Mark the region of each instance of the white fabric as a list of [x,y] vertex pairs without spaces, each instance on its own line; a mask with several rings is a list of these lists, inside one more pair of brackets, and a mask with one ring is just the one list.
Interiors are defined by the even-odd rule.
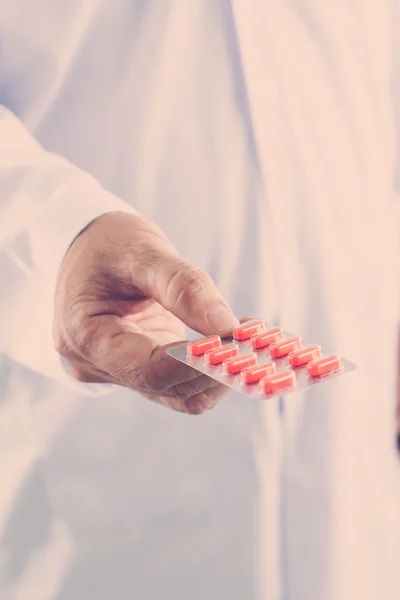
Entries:
[[[395,346],[398,322],[398,208],[395,190],[396,135],[394,2],[369,0],[323,3],[312,1],[104,0],[14,0],[0,8],[0,212],[0,347],[1,351],[0,464],[0,592],[3,600],[155,599],[312,600],[397,600],[400,587],[400,473],[394,447]],[[99,213],[133,208],[156,221],[186,257],[210,272],[238,315],[261,314],[359,363],[357,372],[334,382],[266,404],[258,404],[231,393],[215,410],[196,420],[171,413],[123,389],[98,398],[88,398],[88,389],[67,379],[51,343],[51,302],[57,267],[74,236]]]
[[[131,206],[100,187],[96,180],[61,157],[46,152],[32,137],[30,133],[14,115],[4,107],[0,107],[0,167],[1,171],[0,190],[0,262],[3,281],[1,302],[2,316],[0,323],[0,348],[3,353],[31,369],[77,389],[82,390],[66,373],[59,358],[55,353],[52,335],[52,322],[54,287],[59,266],[70,244],[83,228],[95,218],[109,211],[135,212]],[[85,386],[92,393],[100,390],[99,386]],[[40,339],[40,352],[36,349]]]

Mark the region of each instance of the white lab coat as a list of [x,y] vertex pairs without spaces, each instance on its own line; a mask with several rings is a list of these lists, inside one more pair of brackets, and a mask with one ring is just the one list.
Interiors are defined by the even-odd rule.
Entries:
[[[236,0],[113,0],[15,0],[0,7],[0,380],[0,595],[3,600],[111,600],[168,598],[198,600],[396,600],[400,590],[400,474],[394,448],[395,342],[398,320],[396,153],[394,2],[370,0],[339,2]],[[86,386],[70,380],[53,349],[51,337],[52,297],[58,265],[73,237],[99,213],[133,208],[157,222],[185,256],[210,273],[239,316],[258,313],[358,363],[358,371],[334,382],[269,403],[257,403],[231,393],[216,409],[197,419],[169,412],[126,390]]]

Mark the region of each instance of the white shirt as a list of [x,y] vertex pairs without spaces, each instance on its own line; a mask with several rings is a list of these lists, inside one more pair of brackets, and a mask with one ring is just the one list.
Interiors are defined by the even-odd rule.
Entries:
[[[398,321],[398,210],[395,186],[396,148],[394,2],[382,1],[319,3],[309,0],[292,2],[169,0],[162,2],[131,0],[16,1],[0,8],[0,174],[0,336],[2,396],[0,419],[5,458],[1,486],[3,593],[5,600],[51,600],[167,597],[308,600],[396,599],[399,587],[398,560],[400,554],[399,469],[394,450],[395,345]],[[336,382],[262,406],[233,394],[208,416],[192,420],[164,411],[125,389],[98,398],[99,388],[76,384],[64,373],[51,341],[52,293],[59,263],[73,238],[90,220],[107,211],[133,208],[157,222],[188,259],[210,272],[238,315],[259,314],[358,363],[358,371]],[[32,513],[19,504],[29,497],[28,470],[35,468],[32,486],[43,493]],[[32,542],[28,527],[42,514],[43,524]]]

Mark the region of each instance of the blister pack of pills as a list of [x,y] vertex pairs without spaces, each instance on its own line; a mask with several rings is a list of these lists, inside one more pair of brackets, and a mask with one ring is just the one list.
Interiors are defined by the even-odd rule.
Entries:
[[216,335],[170,347],[166,350],[169,355],[231,388],[252,397],[267,398],[285,394],[332,379],[355,369],[356,365],[338,355],[325,354],[319,344],[305,345],[301,337],[277,327],[270,326],[262,319],[253,319],[242,324],[234,330],[231,337],[222,339]]

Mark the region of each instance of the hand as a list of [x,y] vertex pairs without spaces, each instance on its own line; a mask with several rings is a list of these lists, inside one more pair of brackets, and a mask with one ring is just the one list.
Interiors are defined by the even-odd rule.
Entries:
[[237,325],[238,321],[208,275],[185,260],[154,224],[139,216],[121,213],[109,213],[95,220],[77,237],[67,253],[60,270],[55,299],[54,338],[57,351],[66,358],[72,375],[79,381],[113,383],[128,387],[172,409],[191,414],[199,414],[212,407],[227,390],[223,385],[166,355],[165,347],[181,341],[184,337],[184,324],[204,335],[230,330]]

